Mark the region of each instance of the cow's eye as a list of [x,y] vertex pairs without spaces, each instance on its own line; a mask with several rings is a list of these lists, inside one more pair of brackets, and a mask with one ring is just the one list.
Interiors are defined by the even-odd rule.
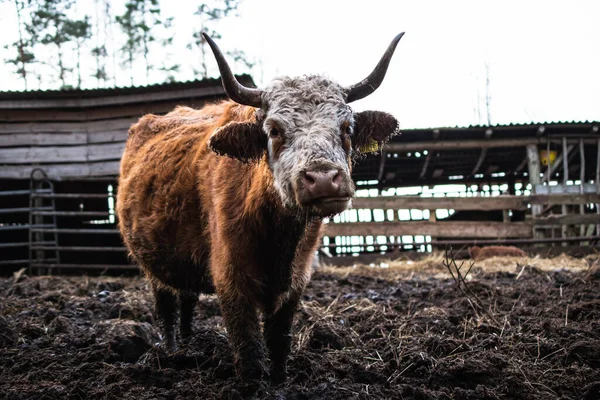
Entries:
[[347,122],[346,122],[342,125],[342,129],[341,130],[344,135],[350,136],[352,133],[352,129],[351,125]]
[[279,137],[280,133],[279,133],[278,129],[274,128],[271,128],[269,132],[270,137],[274,138]]

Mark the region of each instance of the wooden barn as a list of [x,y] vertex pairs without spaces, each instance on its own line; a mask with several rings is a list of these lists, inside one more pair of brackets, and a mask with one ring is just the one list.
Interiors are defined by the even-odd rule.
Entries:
[[[402,130],[402,135],[393,139],[379,155],[369,157],[356,169],[355,178],[360,187],[371,188],[369,197],[358,198],[353,202],[355,210],[349,211],[328,228],[328,234],[337,238],[327,246],[343,252],[355,254],[366,251],[407,249],[424,251],[449,245],[486,244],[591,244],[600,236],[600,185],[600,122],[554,122],[546,123]],[[452,212],[439,217],[438,210]],[[379,219],[374,213],[379,210]]]
[[[380,154],[368,156],[355,167],[355,177],[360,196],[355,200],[353,209],[330,221],[324,244],[325,253],[336,255],[376,254],[406,250],[427,251],[446,244],[499,243],[594,244],[600,236],[600,122],[559,122],[538,124],[404,130],[402,135],[394,138]],[[45,270],[49,268],[132,269],[116,228],[114,200],[120,158],[129,126],[145,113],[164,114],[180,104],[195,107],[226,97],[218,79],[142,87],[67,91],[12,92],[0,93],[0,269],[8,271],[25,266]],[[250,76],[239,76],[241,83],[253,85]]]
[[[219,78],[207,80],[139,87],[89,90],[10,92],[0,93],[0,266],[70,268],[135,268],[130,265],[116,227],[114,212],[114,198],[119,165],[129,126],[146,113],[165,114],[178,105],[200,107],[204,104],[226,98]],[[249,76],[238,76],[239,81],[249,86],[254,84]]]

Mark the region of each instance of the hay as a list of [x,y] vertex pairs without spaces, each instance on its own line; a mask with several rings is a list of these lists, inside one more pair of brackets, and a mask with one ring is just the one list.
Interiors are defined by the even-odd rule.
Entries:
[[[437,278],[446,278],[451,277],[443,264],[444,254],[440,252],[436,252],[417,260],[406,260],[402,259],[392,260],[383,258],[377,262],[369,265],[359,264],[346,267],[339,267],[326,265],[326,260],[322,260],[324,265],[318,270],[333,274],[343,277],[353,274],[361,276],[368,276],[393,281],[417,275],[422,276],[428,275]],[[554,258],[532,257],[495,257],[475,262],[473,271],[486,272],[519,272],[523,266],[530,266],[546,272],[559,270],[580,271],[587,271],[594,262],[598,263],[600,257],[596,255],[591,255],[584,258],[577,258],[562,254]],[[465,260],[466,265],[472,260]]]

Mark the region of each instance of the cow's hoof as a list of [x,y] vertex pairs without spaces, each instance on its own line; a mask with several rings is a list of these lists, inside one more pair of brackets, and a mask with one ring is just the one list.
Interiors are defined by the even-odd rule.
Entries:
[[182,328],[180,331],[181,338],[182,340],[186,340],[190,339],[193,335],[193,330],[190,328]]
[[175,353],[178,350],[176,342],[174,338],[170,339],[168,339],[163,341],[161,346],[164,350],[166,353],[171,354]]
[[272,368],[270,371],[270,376],[272,383],[276,384],[280,384],[286,381],[287,377],[287,369],[284,367],[278,367],[276,368]]
[[261,392],[263,395],[267,386],[265,383],[259,380],[247,380],[240,383],[238,388],[240,393],[244,399],[257,399],[261,398]]

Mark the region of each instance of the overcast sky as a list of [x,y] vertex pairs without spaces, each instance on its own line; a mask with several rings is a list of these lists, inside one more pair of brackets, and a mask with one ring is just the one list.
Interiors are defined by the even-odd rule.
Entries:
[[[277,75],[299,75],[321,72],[347,86],[364,78],[373,68],[394,36],[404,30],[406,34],[399,44],[383,84],[372,96],[355,103],[355,110],[377,109],[395,113],[404,128],[450,126],[485,123],[486,63],[489,69],[490,112],[492,124],[576,120],[600,120],[600,1],[550,1],[546,0],[512,1],[389,1],[309,0],[293,1],[271,0],[245,0],[240,11],[241,17],[223,22],[219,27],[224,37],[217,42],[223,50],[236,48],[261,61],[262,67],[255,69],[254,78],[257,83],[267,82]],[[163,2],[163,8],[176,15],[177,26],[176,41],[187,42],[195,21],[193,14],[195,7],[184,2]],[[4,68],[0,73],[0,80],[17,79]],[[4,17],[5,28],[9,25]]]

